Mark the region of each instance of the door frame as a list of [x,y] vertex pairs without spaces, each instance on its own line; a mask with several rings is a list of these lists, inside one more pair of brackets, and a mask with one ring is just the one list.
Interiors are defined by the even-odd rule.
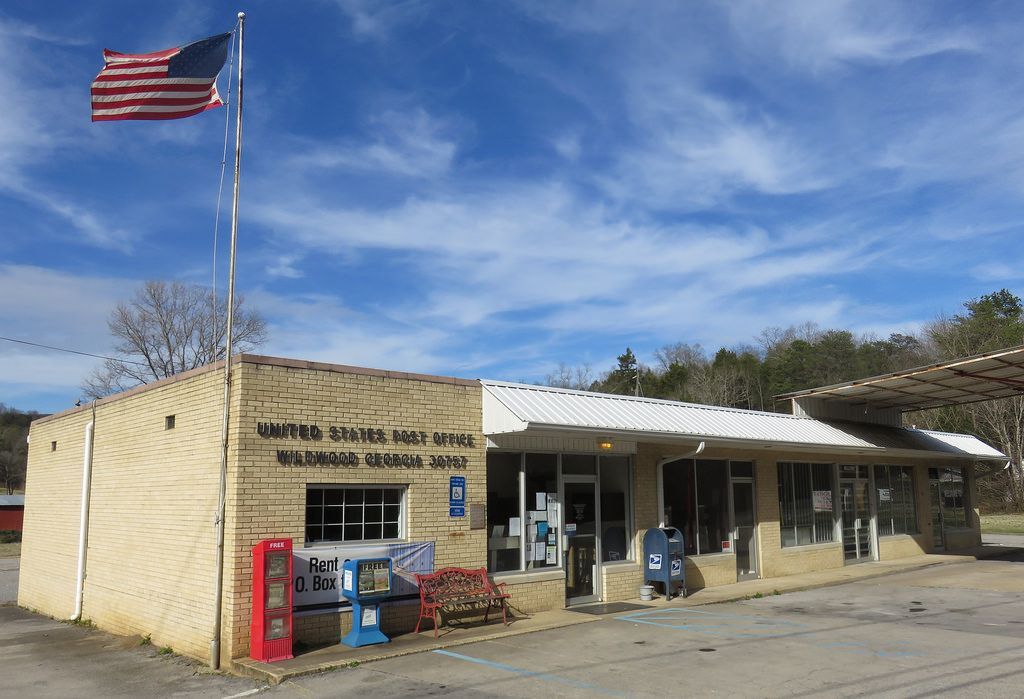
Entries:
[[[929,519],[932,529],[932,551],[946,551],[946,531],[943,507],[942,476],[943,467],[936,468],[932,467],[927,470],[928,482],[928,503]],[[931,474],[933,468],[937,474],[934,479]]]
[[[874,496],[874,470],[871,465],[859,464],[841,464],[837,481],[837,489],[839,494],[838,511],[840,542],[843,547],[844,565],[850,565],[879,560],[876,514],[876,505]],[[854,531],[858,555],[854,558],[846,558],[845,541],[845,528],[843,524],[843,505],[842,490],[844,484],[849,484],[853,487],[852,499],[855,515],[856,513],[856,486],[862,482],[866,488],[865,497],[865,502],[868,520],[866,528],[867,532],[867,542],[870,548],[868,555],[860,555],[859,535],[855,526]],[[859,471],[857,476],[843,476],[841,466],[854,466]],[[861,467],[865,467],[867,471],[867,476],[858,475]]]
[[[562,513],[560,522],[563,534],[562,549],[565,586],[565,603],[567,607],[582,604],[597,602],[602,599],[602,590],[601,509],[600,496],[599,465],[597,465],[598,472],[594,475],[562,475],[559,487],[560,508]],[[569,597],[568,535],[565,529],[569,507],[565,494],[565,485],[589,484],[593,486],[595,509],[594,515],[595,519],[595,543],[593,581],[593,594],[584,596]]]
[[[731,460],[728,467],[730,471],[729,480],[729,521],[731,526],[732,552],[737,561],[737,581],[745,580],[760,579],[760,560],[759,555],[760,549],[758,540],[757,491],[754,477],[733,477],[731,473]],[[746,484],[750,486],[751,494],[752,540],[751,538],[752,549],[749,553],[749,561],[754,570],[746,574],[739,574],[739,559],[737,554],[738,530],[735,515],[735,493],[734,484]]]

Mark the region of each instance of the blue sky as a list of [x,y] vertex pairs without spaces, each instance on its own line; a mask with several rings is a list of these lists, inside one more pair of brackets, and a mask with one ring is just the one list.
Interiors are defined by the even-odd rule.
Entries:
[[[271,323],[267,354],[393,369],[512,380],[539,380],[561,363],[607,369],[627,344],[646,362],[665,344],[683,341],[710,347],[751,342],[762,328],[811,322],[885,336],[958,311],[962,301],[1004,287],[1022,293],[1024,153],[1024,6],[1014,2],[393,2],[67,2],[6,1],[0,9],[0,87],[6,102],[0,125],[0,335],[101,354],[110,351],[105,319],[145,278],[178,279],[208,285],[225,109],[174,122],[89,123],[89,83],[102,66],[101,51],[151,52],[228,30],[238,9],[246,10],[246,101],[238,287]],[[0,403],[51,412],[72,405],[96,360],[0,342]],[[226,279],[226,246],[220,256],[220,286]]]

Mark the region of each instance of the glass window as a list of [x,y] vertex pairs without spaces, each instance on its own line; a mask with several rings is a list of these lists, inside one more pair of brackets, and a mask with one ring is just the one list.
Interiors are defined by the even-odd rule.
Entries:
[[308,485],[307,489],[306,506],[306,532],[305,539],[307,544],[397,540],[403,537],[405,486],[378,486]]
[[629,506],[631,501],[630,492],[630,465],[628,457],[609,457],[601,456],[600,462],[601,511],[602,529],[602,561],[617,561],[631,559],[630,550],[630,523]]
[[942,510],[945,528],[966,528],[967,524],[964,497],[964,482],[962,469],[960,467],[940,469],[940,474],[942,498]]
[[487,520],[488,538],[488,565],[491,572],[520,570],[520,534],[512,534],[514,527],[520,526],[519,482],[522,457],[521,453],[488,453],[486,458],[487,468]]
[[727,463],[720,461],[698,460],[696,464],[698,553],[722,552],[722,543],[729,535],[728,486],[728,476]]
[[663,467],[662,481],[665,525],[679,529],[684,535],[686,555],[697,555],[696,536],[696,503],[694,482],[695,478],[695,462],[687,459],[667,463]]
[[834,540],[833,469],[831,464],[791,463],[778,463],[778,476],[781,542],[783,547],[829,542]]
[[574,475],[594,475],[596,472],[596,457],[591,455],[564,454],[562,457],[562,466],[563,474]]
[[680,460],[663,465],[662,488],[665,509],[664,518],[666,525],[675,527],[684,533],[686,555],[722,552],[722,542],[729,538],[728,488],[728,465],[727,461],[705,460]]
[[733,478],[753,478],[753,462],[747,461],[732,461],[730,464],[731,474]]
[[557,497],[557,456],[553,454],[527,454],[525,468],[525,500],[526,519],[524,523],[526,538],[526,569],[530,570],[548,567],[557,567],[557,555],[547,556],[548,541],[556,542],[559,533],[558,522],[549,522],[547,514],[549,499],[553,504]]
[[880,536],[914,533],[918,533],[915,499],[912,474],[914,468],[907,466],[876,465],[874,469],[878,520],[878,532]]

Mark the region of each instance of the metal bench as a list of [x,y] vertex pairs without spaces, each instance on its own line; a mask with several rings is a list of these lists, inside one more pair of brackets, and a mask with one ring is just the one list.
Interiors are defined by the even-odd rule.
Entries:
[[451,567],[442,569],[428,575],[416,574],[416,581],[420,591],[421,607],[415,633],[419,633],[422,620],[429,617],[434,623],[434,638],[438,633],[438,616],[444,608],[451,608],[481,604],[485,604],[484,623],[488,621],[489,612],[494,608],[501,607],[503,625],[508,625],[506,601],[512,596],[506,592],[503,583],[494,586],[489,579],[485,568],[471,570]]

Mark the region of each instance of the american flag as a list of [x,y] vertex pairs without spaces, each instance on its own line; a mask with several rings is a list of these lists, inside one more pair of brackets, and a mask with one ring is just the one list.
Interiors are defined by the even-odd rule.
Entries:
[[226,60],[231,33],[227,33],[194,42],[184,46],[146,54],[125,54],[104,49],[105,65],[92,84],[92,121],[177,119],[194,115],[223,104],[217,91],[216,79]]

